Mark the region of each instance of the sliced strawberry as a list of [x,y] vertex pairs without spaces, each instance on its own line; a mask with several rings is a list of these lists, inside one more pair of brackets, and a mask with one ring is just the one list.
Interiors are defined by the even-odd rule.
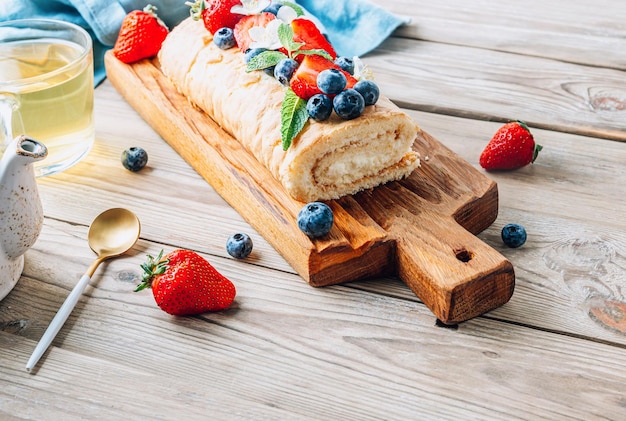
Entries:
[[266,27],[268,23],[277,18],[274,14],[268,12],[264,12],[256,15],[248,15],[241,18],[234,28],[234,36],[241,51],[244,52],[248,50],[250,45],[253,41],[249,34],[249,30],[254,27]]
[[300,65],[291,79],[290,86],[293,91],[302,99],[307,100],[314,95],[321,93],[317,85],[317,75],[324,70],[333,68],[341,71],[346,76],[347,82],[346,88],[352,88],[357,81],[353,76],[346,72],[329,60],[319,55],[304,55]]
[[294,41],[305,44],[301,49],[304,50],[320,49],[325,51],[334,59],[338,56],[330,43],[311,20],[304,18],[297,18],[292,21],[291,24],[294,34]]
[[213,34],[223,27],[233,28],[242,17],[243,15],[231,12],[231,8],[236,5],[241,5],[241,0],[197,0],[192,9],[200,10],[202,20],[207,30]]

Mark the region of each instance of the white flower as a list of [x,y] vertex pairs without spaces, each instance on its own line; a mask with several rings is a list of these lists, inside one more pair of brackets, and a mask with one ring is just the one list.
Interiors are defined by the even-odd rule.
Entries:
[[279,19],[286,23],[289,23],[298,17],[297,12],[291,7],[284,5],[278,10],[277,17]]
[[241,0],[241,5],[236,5],[231,8],[231,13],[246,15],[252,15],[261,13],[264,9],[270,5],[271,1],[269,0]]
[[278,19],[274,19],[267,24],[266,27],[255,26],[249,29],[250,38],[254,41],[250,44],[250,48],[265,48],[269,50],[275,50],[282,47],[278,34],[278,27],[284,23]]
[[354,69],[354,73],[353,75],[355,79],[360,80],[374,80],[374,76],[372,70],[368,68],[358,56],[353,56]]

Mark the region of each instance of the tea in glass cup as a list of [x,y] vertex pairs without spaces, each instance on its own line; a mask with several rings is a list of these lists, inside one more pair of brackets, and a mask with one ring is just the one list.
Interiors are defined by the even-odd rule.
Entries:
[[92,41],[88,33],[83,29],[70,23],[43,19],[25,19],[0,23],[0,118],[0,156],[15,135],[25,134],[43,143],[48,148],[48,158],[35,164],[36,176],[42,176],[57,173],[74,165],[87,155],[93,144],[95,136],[93,112],[94,91]]

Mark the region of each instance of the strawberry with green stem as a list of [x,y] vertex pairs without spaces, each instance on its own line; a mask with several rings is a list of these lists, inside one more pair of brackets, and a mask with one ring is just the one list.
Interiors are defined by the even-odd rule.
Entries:
[[232,7],[242,4],[240,0],[198,0],[184,3],[190,7],[190,15],[195,20],[202,20],[205,27],[211,34],[215,34],[220,29],[225,27],[233,29],[243,15],[231,11]]
[[131,12],[126,15],[122,22],[121,28],[112,51],[114,56],[124,63],[130,64],[146,58],[150,58],[157,55],[160,49],[162,44],[169,32],[168,28],[158,17],[156,13],[157,8],[151,5],[147,5],[143,10],[136,10]]
[[534,162],[542,148],[542,146],[536,143],[527,125],[522,121],[517,120],[504,125],[496,132],[481,154],[479,160],[480,165],[487,170],[511,170],[521,168]]
[[170,314],[178,316],[191,315],[223,310],[229,308],[235,298],[236,292],[234,284],[222,275],[206,260],[195,252],[187,250],[175,250],[164,256],[162,250],[156,259],[149,255],[147,261],[141,265],[143,272],[142,283],[138,285],[135,291],[140,291],[146,288],[150,287],[157,305],[164,311]]

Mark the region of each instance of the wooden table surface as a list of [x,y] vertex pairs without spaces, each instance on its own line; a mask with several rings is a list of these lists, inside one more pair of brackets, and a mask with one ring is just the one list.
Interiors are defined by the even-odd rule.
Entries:
[[[504,120],[524,119],[544,148],[536,164],[517,171],[487,174],[499,184],[500,208],[498,219],[478,237],[505,255],[515,265],[516,287],[512,300],[500,308],[454,327],[439,327],[433,315],[401,281],[393,278],[369,280],[313,289],[299,277],[283,258],[136,114],[107,81],[96,89],[97,144],[82,163],[61,174],[38,180],[46,218],[40,238],[26,254],[25,270],[17,286],[0,304],[0,419],[74,419],[383,420],[535,419],[622,420],[626,415],[626,23],[626,4],[617,0],[498,2],[452,0],[376,0],[395,13],[412,16],[412,21],[364,59],[373,69],[383,92],[408,112],[422,128],[477,168],[480,151]],[[158,310],[149,291],[133,293],[145,255],[176,248],[195,249],[236,284],[238,295],[231,310],[179,319]],[[142,237],[128,255],[101,265],[77,306],[34,372],[27,373],[23,366],[57,310],[94,257],[85,240],[89,224],[104,209],[122,206],[137,212],[142,224]],[[231,259],[224,250],[227,236],[242,231],[251,234],[255,252],[246,260]],[[138,173],[130,173],[119,164],[122,150],[137,145],[149,151],[149,167]],[[525,225],[529,241],[519,249],[504,248],[499,236],[502,226],[510,222]]]

